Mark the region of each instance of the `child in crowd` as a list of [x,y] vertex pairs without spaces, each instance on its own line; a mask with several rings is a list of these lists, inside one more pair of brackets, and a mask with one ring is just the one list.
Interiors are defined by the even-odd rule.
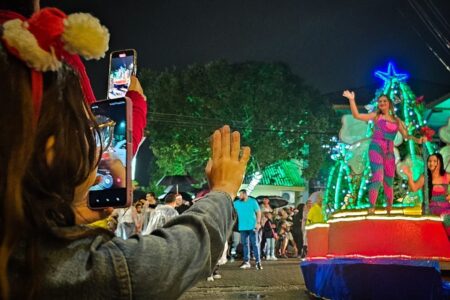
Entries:
[[135,204],[135,216],[134,220],[135,224],[135,233],[137,234],[141,233],[142,229],[143,215],[142,209],[143,211],[143,202],[139,201]]
[[266,240],[266,248],[265,252],[267,261],[268,260],[277,260],[276,256],[275,255],[275,240],[279,239],[278,238],[278,235],[275,230],[276,230],[276,226],[273,220],[273,216],[271,212],[267,212],[264,214],[266,220],[263,227],[263,235]]

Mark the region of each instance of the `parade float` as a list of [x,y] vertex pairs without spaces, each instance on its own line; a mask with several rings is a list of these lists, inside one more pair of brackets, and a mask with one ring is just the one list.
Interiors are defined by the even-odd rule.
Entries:
[[[408,191],[407,180],[401,169],[406,165],[411,168],[415,181],[423,174],[426,176],[426,159],[431,153],[439,152],[443,155],[445,164],[450,160],[450,146],[441,147],[437,144],[450,144],[450,123],[440,129],[433,141],[440,139],[439,143],[432,143],[433,130],[427,126],[423,97],[416,97],[407,83],[408,76],[397,72],[391,62],[386,72],[376,71],[375,76],[383,80],[383,86],[376,91],[373,100],[364,108],[369,112],[376,110],[377,100],[380,95],[388,95],[394,102],[396,115],[403,121],[410,135],[429,137],[429,141],[420,146],[411,140],[405,142],[399,132],[394,142],[394,148],[397,172],[394,182],[394,204],[390,214],[387,213],[383,194],[380,190],[376,205],[375,213],[369,215],[368,186],[371,175],[369,164],[368,153],[373,124],[356,120],[350,115],[343,115],[339,138],[331,139],[334,144],[327,146],[335,165],[330,169],[322,207],[326,223],[307,225],[308,254],[306,260],[301,263],[301,267],[306,286],[310,293],[321,298],[334,299],[441,299],[448,294],[446,282],[442,282],[441,271],[450,261],[450,243],[441,217],[430,215],[428,209],[428,193],[424,193],[420,190],[414,193]],[[423,189],[427,191],[427,183]]]

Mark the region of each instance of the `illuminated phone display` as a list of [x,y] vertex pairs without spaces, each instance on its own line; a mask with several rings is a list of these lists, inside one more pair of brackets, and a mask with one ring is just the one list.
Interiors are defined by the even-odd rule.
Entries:
[[128,90],[131,80],[131,76],[136,74],[136,50],[123,50],[121,51],[116,51],[111,53],[110,58],[110,63],[108,83],[108,99],[114,99],[124,97]]
[[97,172],[97,178],[98,182],[90,188],[89,197],[89,206],[92,208],[115,207],[122,207],[127,205],[130,201],[131,180],[130,163],[131,156],[130,153],[132,150],[129,142],[131,138],[129,129],[131,120],[130,116],[130,106],[129,101],[124,98],[116,99],[97,102],[91,105],[92,112],[96,117],[99,123],[100,139],[103,144],[107,143],[110,145],[103,150]]

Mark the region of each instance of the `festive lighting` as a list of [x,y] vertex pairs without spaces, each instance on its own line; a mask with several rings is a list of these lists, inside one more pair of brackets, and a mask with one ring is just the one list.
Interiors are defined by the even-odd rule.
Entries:
[[[353,145],[338,143],[337,138],[334,137],[330,140],[336,142],[331,155],[336,162],[329,174],[323,208],[326,219],[330,217],[335,218],[331,215],[334,211],[338,213],[345,212],[349,209],[367,208],[369,206],[368,199],[368,191],[372,174],[366,151],[353,151],[362,145],[367,146],[367,142],[357,141]],[[386,71],[375,71],[375,76],[383,80],[383,86],[377,90],[371,103],[365,106],[370,111],[376,110],[379,96],[384,93],[393,99],[396,115],[403,120],[408,134],[417,137],[421,134],[417,132],[427,123],[423,116],[424,105],[416,101],[417,98],[406,83],[407,74],[397,72],[393,64],[389,63]],[[391,211],[391,214],[406,213],[401,208],[420,206],[422,202],[422,191],[407,194],[407,185],[395,177],[394,192],[399,209]],[[395,149],[403,159],[407,155],[411,157],[413,174],[414,178],[418,178],[419,174],[424,172],[419,167],[419,159],[416,153],[418,148],[413,139],[405,140],[404,146]],[[356,174],[348,166],[349,160],[357,158],[366,163],[362,173]],[[366,138],[371,138],[373,131],[373,122],[369,120],[366,132]],[[434,145],[426,141],[424,148],[429,153],[434,153]],[[387,214],[386,210],[375,210],[376,215]],[[383,193],[380,189],[379,196],[383,199]]]
[[403,81],[407,79],[409,77],[407,74],[403,74],[397,73],[394,66],[392,62],[389,62],[387,72],[377,71],[375,72],[375,76],[385,81],[385,84],[395,80],[399,81]]
[[323,256],[311,257],[307,257],[307,261],[327,260],[331,258],[341,258],[364,259],[408,259],[406,260],[417,259],[434,260],[443,261],[449,261],[449,257],[433,256],[413,256],[405,254],[391,255],[371,255],[373,256],[359,254],[343,255],[337,255],[329,254],[325,257]]
[[398,220],[417,221],[431,221],[442,222],[442,218],[437,216],[423,216],[419,217],[401,216],[385,216],[368,215],[364,216],[356,216],[346,217],[334,218],[327,221],[328,225],[329,224],[344,222],[349,222],[365,220],[381,220],[394,221]]
[[355,216],[361,216],[366,215],[369,213],[365,210],[363,211],[352,211],[337,213],[333,215],[333,218],[352,217]]
[[318,228],[329,228],[330,225],[325,223],[318,223],[314,224],[306,225],[305,228],[307,230],[312,230]]

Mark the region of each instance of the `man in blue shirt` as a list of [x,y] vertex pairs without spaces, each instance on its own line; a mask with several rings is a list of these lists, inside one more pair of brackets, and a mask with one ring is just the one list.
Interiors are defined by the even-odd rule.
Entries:
[[239,200],[234,201],[234,207],[237,213],[239,222],[238,225],[238,229],[241,235],[241,241],[243,245],[244,256],[244,260],[240,268],[246,269],[251,268],[249,256],[249,242],[251,243],[256,261],[256,269],[261,270],[262,268],[260,258],[260,249],[258,232],[261,227],[261,213],[260,208],[256,200],[248,197],[246,190],[241,190],[239,193]]

